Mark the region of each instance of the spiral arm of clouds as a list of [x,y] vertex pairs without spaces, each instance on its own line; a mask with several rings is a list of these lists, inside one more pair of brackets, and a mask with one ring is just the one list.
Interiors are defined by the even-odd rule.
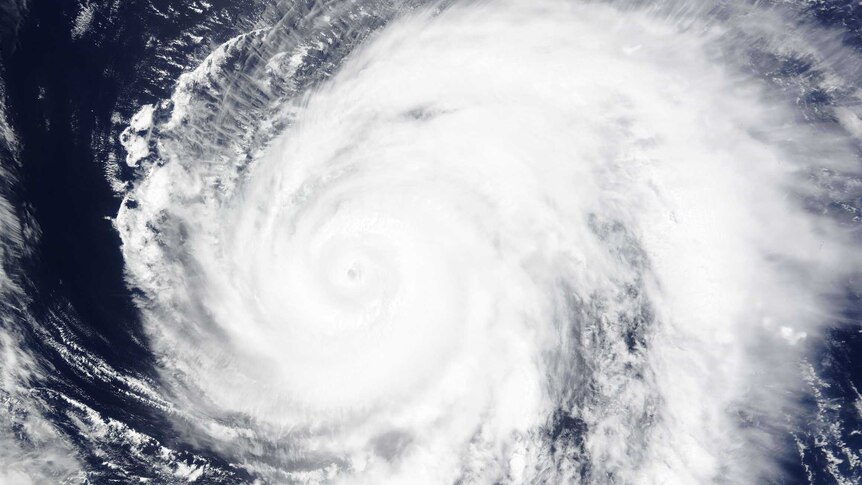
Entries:
[[859,118],[847,107],[831,112],[843,125],[814,124],[747,62],[776,51],[813,60],[837,93],[856,74],[825,53],[830,37],[812,29],[786,32],[781,12],[738,6],[708,9],[684,1],[659,4],[504,0],[423,5],[331,2],[307,11],[297,4],[273,14],[277,22],[233,39],[181,80],[172,99],[146,111],[150,122],[127,133],[145,132],[155,154],[134,158],[143,172],[117,217],[130,284],[143,292],[139,302],[160,361],[164,386],[184,432],[276,481],[350,483],[545,483],[552,482],[665,483],[750,482],[778,476],[779,437],[794,412],[798,362],[809,340],[832,318],[843,282],[859,262],[838,219],[813,210],[835,199],[835,187],[852,179],[856,157],[852,130]]

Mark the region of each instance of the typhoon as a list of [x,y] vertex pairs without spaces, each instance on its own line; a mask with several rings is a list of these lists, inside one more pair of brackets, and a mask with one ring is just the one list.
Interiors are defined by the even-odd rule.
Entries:
[[[0,288],[6,307],[0,327],[0,413],[8,423],[0,433],[0,478],[11,483],[45,483],[516,484],[858,483],[862,476],[862,397],[856,389],[862,300],[859,296],[862,120],[862,50],[821,11],[804,2],[488,0],[484,1],[377,1],[249,2],[242,14],[203,1],[198,8],[212,19],[220,10],[233,32],[189,34],[199,47],[192,53],[166,49],[162,55],[188,58],[164,88],[113,110],[103,140],[93,135],[91,153],[104,155],[100,177],[111,189],[108,224],[117,256],[116,289],[131,310],[117,330],[142,357],[133,365],[114,362],[119,337],[103,336],[73,299],[40,312],[43,299],[64,296],[39,289],[45,276],[39,204],[28,205],[28,151],[13,111],[0,125],[7,147],[0,221],[5,266]],[[69,25],[72,42],[83,42],[122,7],[86,1]],[[18,95],[13,67],[5,67],[13,106]],[[154,7],[169,19],[181,13]]]

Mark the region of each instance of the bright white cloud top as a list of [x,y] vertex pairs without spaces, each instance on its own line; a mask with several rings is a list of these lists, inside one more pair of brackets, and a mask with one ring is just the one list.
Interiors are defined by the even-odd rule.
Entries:
[[[842,228],[810,207],[833,196],[824,174],[841,181],[856,161],[851,138],[836,126],[813,125],[800,117],[791,100],[746,70],[745,43],[775,44],[820,63],[833,87],[845,82],[839,67],[813,48],[816,31],[784,29],[780,13],[730,8],[714,13],[685,3],[645,9],[637,5],[542,0],[471,2],[409,8],[333,5],[307,13],[288,36],[282,27],[251,32],[219,48],[198,70],[183,77],[171,103],[156,110],[172,113],[139,135],[158,149],[158,163],[139,161],[146,171],[117,217],[130,284],[141,291],[139,302],[160,363],[169,402],[188,437],[207,443],[270,480],[301,483],[755,483],[778,475],[776,438],[792,419],[805,343],[838,311],[833,299],[858,261]],[[239,61],[233,49],[251,44],[260,57]],[[380,28],[354,32],[354,25],[380,18]],[[855,114],[843,110],[837,117],[852,125]]]

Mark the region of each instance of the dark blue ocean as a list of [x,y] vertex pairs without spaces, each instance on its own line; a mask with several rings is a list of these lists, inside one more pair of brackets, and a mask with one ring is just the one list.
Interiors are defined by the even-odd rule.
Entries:
[[[31,483],[184,483],[194,478],[194,483],[252,483],[255,474],[234,463],[205,440],[189,440],[175,430],[170,410],[140,398],[120,376],[132,376],[144,382],[158,382],[158,363],[126,280],[120,237],[111,223],[124,199],[111,184],[136,179],[136,168],[114,162],[127,156],[119,138],[132,116],[144,105],[157,104],[171,96],[180,75],[195,68],[215,47],[253,27],[265,13],[268,2],[253,0],[0,0],[0,75],[5,116],[16,140],[14,146],[0,145],[0,161],[6,169],[0,187],[19,226],[7,226],[2,238],[12,248],[1,253],[4,270],[18,288],[4,303],[3,331],[15,333],[35,370],[24,384],[29,402],[0,388],[0,405],[4,410],[0,448],[13,441],[18,452],[0,450],[0,471],[4,460],[34,460],[45,474]],[[813,347],[807,362],[818,378],[809,380],[809,394],[799,402],[798,428],[781,431],[781,456],[774,457],[784,472],[776,483],[805,484],[862,483],[862,464],[847,458],[841,448],[862,454],[862,295],[854,293],[855,282],[848,282],[844,310]],[[848,0],[809,1],[799,11],[807,21],[842,32],[842,43],[862,60],[862,3]],[[806,77],[813,66],[792,60],[752,59],[751,71],[777,80]],[[817,116],[819,108],[833,103],[832,93],[814,91],[798,96],[799,110]],[[584,422],[562,417],[548,432],[577,441],[584,432]],[[30,419],[40,413],[51,432],[36,431]],[[0,473],[9,480],[23,480],[22,474]],[[62,456],[73,456],[77,466],[63,464]],[[177,472],[184,467],[200,471],[190,475]],[[23,364],[0,361],[0,367]],[[81,434],[90,427],[97,436]],[[860,223],[848,216],[846,225]],[[842,211],[838,205],[823,210]]]

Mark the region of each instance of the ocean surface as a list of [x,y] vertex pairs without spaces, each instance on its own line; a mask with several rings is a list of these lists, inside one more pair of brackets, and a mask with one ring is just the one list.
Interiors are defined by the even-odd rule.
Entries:
[[[449,483],[861,483],[862,471],[862,290],[859,269],[862,149],[862,5],[849,1],[721,2],[710,7],[684,2],[562,2],[584,10],[549,15],[514,2],[282,2],[258,0],[0,0],[0,483]],[[431,147],[479,160],[459,134],[485,124],[471,140],[518,137],[522,130],[506,123],[508,110],[483,112],[439,129],[408,126],[458,111],[461,101],[535,103],[523,84],[569,92],[578,108],[536,123],[536,137],[488,157],[504,161],[511,152],[548,161],[568,147],[553,127],[573,116],[572,131],[584,134],[605,109],[588,104],[592,94],[618,107],[628,102],[581,82],[606,65],[589,25],[605,26],[612,43],[633,35],[632,50],[646,53],[634,72],[657,73],[697,56],[687,35],[703,40],[703,54],[717,65],[728,59],[728,88],[698,66],[679,70],[697,88],[680,88],[681,95],[724,103],[728,121],[767,147],[791,138],[803,184],[788,191],[802,209],[762,219],[839,228],[811,230],[829,256],[819,260],[806,235],[780,239],[791,247],[763,257],[793,269],[738,292],[762,296],[763,303],[722,314],[735,303],[719,295],[738,280],[679,262],[684,278],[711,280],[707,306],[680,306],[720,316],[714,335],[670,339],[676,295],[659,300],[664,260],[651,251],[652,218],[622,209],[583,209],[585,229],[559,229],[559,245],[592,238],[616,256],[593,269],[589,251],[571,271],[615,277],[568,277],[568,258],[533,256],[528,270],[500,270],[479,238],[498,226],[497,252],[534,244],[516,208],[497,220],[488,207],[524,207],[540,225],[549,220],[513,182],[529,177],[508,165],[468,175],[436,168],[397,172]],[[420,327],[403,333],[384,324],[373,339],[363,332],[373,308],[355,323],[321,323],[323,338],[275,330],[299,317],[352,310],[364,298],[389,298],[391,288],[416,276],[391,314]],[[541,71],[547,51],[495,46],[494,39],[506,38],[509,11],[561,31],[546,45],[561,48],[566,70]],[[385,99],[355,128],[335,124],[332,117],[364,116],[362,101],[381,95],[419,89],[429,101],[376,133],[375,120],[389,116]],[[462,352],[479,357],[465,368],[492,369],[467,379],[450,400],[426,397],[434,371]],[[371,168],[333,164],[291,195],[276,195],[295,180],[280,170],[293,158],[337,160],[345,151]],[[565,321],[578,328],[571,349],[540,348],[511,316],[525,313],[524,322]],[[323,273],[349,259],[334,303],[303,292],[319,253]],[[698,185],[705,168],[686,179],[710,206],[739,205],[742,214],[760,199]],[[447,66],[449,48],[462,55],[463,81],[413,74],[409,59]],[[769,268],[692,239],[691,260],[714,258],[718,268]],[[768,244],[754,222],[736,230],[734,208],[706,223],[749,245]],[[747,330],[760,324],[732,319],[770,305],[776,307],[778,343]],[[721,146],[748,143],[713,105],[703,102]],[[612,200],[651,211],[644,182],[614,187]],[[472,302],[485,301],[498,324],[462,330],[439,322],[485,313]],[[488,87],[498,97],[482,98],[481,72],[497,69],[512,82]],[[632,99],[658,85],[645,74],[618,88]],[[582,203],[552,193],[553,180],[536,179],[550,206]],[[286,214],[259,213],[249,207],[292,207],[310,200],[324,201]],[[402,151],[389,152],[401,130],[421,130]],[[544,381],[554,391],[504,407]],[[508,177],[475,198],[472,189],[500,172]],[[710,378],[702,395],[671,384]],[[743,176],[753,187],[773,181],[766,169]],[[583,147],[610,133],[606,127],[572,142]],[[592,164],[572,175],[562,169],[555,180],[585,180]],[[471,267],[478,276],[451,276],[447,265]],[[686,166],[696,166],[700,149],[684,146]],[[655,191],[675,201],[671,175]],[[740,105],[788,106],[749,115]],[[537,361],[537,371],[512,382],[504,380]],[[703,412],[710,424],[691,428],[687,417]],[[520,25],[515,43],[543,31]],[[619,116],[639,134],[637,111]],[[497,281],[520,282],[512,288],[479,291]],[[593,194],[592,188],[573,185],[559,193]],[[447,99],[448,85],[475,86]],[[535,112],[517,109],[519,122],[528,125]],[[539,303],[554,287],[553,312]],[[446,45],[463,35],[475,49]],[[481,383],[492,389],[480,398],[470,392]],[[436,414],[435,425],[420,424],[422,413]],[[264,164],[272,150],[292,154]],[[296,311],[290,298],[314,302]],[[753,147],[744,167],[760,163]],[[350,287],[365,274],[373,286]],[[514,457],[531,464],[513,472]],[[690,373],[663,376],[666,366]],[[279,250],[301,255],[282,262]],[[344,333],[361,349],[332,336]],[[459,435],[458,426],[484,431]],[[212,238],[212,254],[198,248]],[[390,215],[398,223],[374,225]],[[581,61],[575,53],[597,51]],[[559,74],[559,85],[542,81]]]

